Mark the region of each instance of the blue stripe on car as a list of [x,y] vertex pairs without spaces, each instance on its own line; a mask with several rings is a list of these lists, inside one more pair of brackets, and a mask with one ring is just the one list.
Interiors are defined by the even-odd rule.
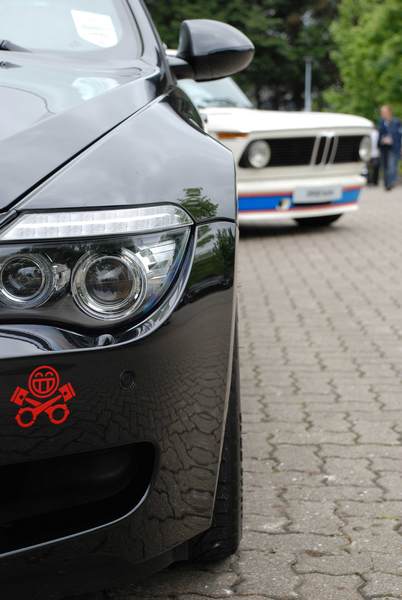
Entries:
[[[284,194],[272,195],[239,196],[239,210],[242,211],[275,210],[278,205],[282,200],[287,199],[292,200],[292,194],[282,193]],[[359,198],[360,188],[354,188],[352,189],[344,189],[341,200],[334,201],[329,204],[333,205],[337,205],[346,203],[357,202]],[[291,208],[297,207],[292,203]],[[314,208],[315,204],[311,204],[311,208]]]

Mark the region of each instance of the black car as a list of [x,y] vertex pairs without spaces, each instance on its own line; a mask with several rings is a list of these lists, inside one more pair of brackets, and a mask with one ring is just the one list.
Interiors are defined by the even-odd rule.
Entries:
[[230,152],[204,132],[198,113],[175,82],[182,77],[207,80],[229,75],[249,65],[254,49],[246,36],[226,24],[205,20],[183,21],[177,54],[168,58],[145,8],[138,0],[0,0],[0,351],[1,355],[0,476],[0,598],[53,599],[134,581],[175,561],[220,559],[236,551],[241,533],[241,483],[240,428],[235,296],[236,200],[234,163]]

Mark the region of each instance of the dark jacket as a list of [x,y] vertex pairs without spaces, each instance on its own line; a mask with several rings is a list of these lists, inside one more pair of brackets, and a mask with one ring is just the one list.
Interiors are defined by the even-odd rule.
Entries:
[[392,146],[388,146],[392,151],[392,152],[400,156],[401,151],[401,147],[402,129],[401,122],[397,119],[393,118],[390,122],[387,122],[383,119],[380,120],[378,125],[379,135],[379,144],[380,148],[386,148],[387,146],[382,144],[381,140],[385,136],[391,136],[393,141]]

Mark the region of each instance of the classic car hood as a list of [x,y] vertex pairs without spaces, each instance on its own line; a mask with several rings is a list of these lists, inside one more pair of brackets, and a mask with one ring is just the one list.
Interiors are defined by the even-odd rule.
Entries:
[[207,117],[207,127],[209,131],[239,131],[248,133],[258,131],[292,131],[302,129],[314,129],[360,127],[372,127],[372,123],[367,119],[353,115],[319,112],[299,112],[269,111],[253,109],[231,108],[209,108],[201,110]]
[[144,63],[136,67],[121,68],[108,71],[99,71],[92,65],[83,66],[79,64],[7,52],[1,53],[0,68],[0,210],[4,210],[11,204],[80,152],[150,101],[152,96],[150,86],[144,85],[144,79],[149,78],[154,70]]

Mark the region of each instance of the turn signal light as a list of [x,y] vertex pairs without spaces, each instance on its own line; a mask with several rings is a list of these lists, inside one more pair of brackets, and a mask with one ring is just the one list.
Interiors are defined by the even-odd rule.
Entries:
[[248,133],[238,132],[217,132],[216,136],[217,135],[218,139],[222,140],[237,139],[245,139],[247,138],[249,134]]

